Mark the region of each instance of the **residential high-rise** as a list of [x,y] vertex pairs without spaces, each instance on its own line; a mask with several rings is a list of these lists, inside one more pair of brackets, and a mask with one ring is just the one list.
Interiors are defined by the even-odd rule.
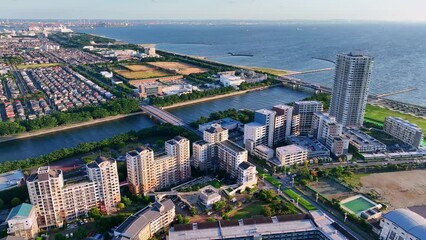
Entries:
[[256,167],[249,163],[248,162],[248,151],[228,139],[228,131],[217,125],[213,124],[211,128],[208,128],[203,132],[204,140],[198,141],[193,144],[193,163],[194,167],[204,170],[214,170],[218,168],[227,172],[233,178],[237,179],[239,184],[250,187],[257,183],[256,173]]
[[421,146],[423,139],[423,133],[422,129],[415,124],[409,122],[400,118],[394,117],[386,117],[384,125],[384,131],[390,135],[410,145],[415,148],[419,148]]
[[328,115],[327,113],[318,112],[313,114],[312,131],[312,135],[323,144],[337,157],[347,154],[349,146],[349,139],[343,136],[343,125],[337,122],[335,118]]
[[68,179],[65,183],[62,171],[45,166],[47,167],[40,167],[36,173],[31,175],[27,180],[28,191],[31,203],[33,204],[36,210],[38,219],[38,223],[41,228],[52,226],[61,227],[65,221],[71,221],[82,215],[84,215],[88,213],[90,209],[96,207],[98,203],[98,193],[99,191],[94,181],[90,181],[86,176],[82,176],[75,179]]
[[173,139],[166,141],[165,145],[165,149],[169,156],[173,156],[176,158],[178,171],[178,175],[179,181],[182,181],[187,179],[191,177],[190,156],[190,143],[188,139],[178,136]]
[[275,145],[280,142],[285,140],[291,133],[292,129],[292,116],[293,108],[289,106],[285,105],[277,105],[272,108],[272,110],[264,109],[257,110],[255,113],[254,122],[246,124],[244,127],[244,140],[245,148],[252,152],[254,151],[256,147],[260,145],[264,145],[272,148]]
[[353,127],[358,128],[362,126],[364,120],[364,116],[369,90],[369,86],[373,63],[373,58],[362,54],[354,53],[350,53],[348,54],[339,54],[337,57],[333,90],[330,107],[330,116],[336,117],[336,120],[341,123],[346,127]]
[[298,135],[305,136],[310,134],[312,130],[312,124],[313,114],[317,112],[322,112],[323,110],[323,105],[321,102],[317,101],[298,101],[294,103],[293,118],[293,120],[297,120],[300,122],[298,123],[294,122],[293,125],[295,128],[297,125],[297,132],[293,132],[293,135]]
[[35,207],[37,211],[38,223],[41,228],[52,226],[63,227],[64,219],[61,214],[64,207],[62,188],[64,187],[64,182],[62,170],[52,169],[46,166],[38,169],[37,173],[33,174],[27,179],[27,183],[30,201]]
[[97,158],[94,162],[88,164],[86,168],[88,173],[89,179],[95,183],[97,200],[101,211],[107,214],[109,214],[117,210],[117,206],[121,201],[118,172],[117,168],[117,164],[115,160],[111,159],[102,156]]
[[281,164],[281,166],[292,166],[290,165],[305,163],[303,162],[307,161],[308,149],[305,148],[298,145],[291,145],[280,147],[276,149],[276,155],[278,159]]
[[181,137],[176,137],[165,142],[165,148],[166,152],[154,156],[154,151],[148,147],[142,146],[128,152],[126,157],[129,187],[132,193],[137,194],[142,194],[168,187],[185,180],[191,177],[190,162],[190,144],[188,139]]

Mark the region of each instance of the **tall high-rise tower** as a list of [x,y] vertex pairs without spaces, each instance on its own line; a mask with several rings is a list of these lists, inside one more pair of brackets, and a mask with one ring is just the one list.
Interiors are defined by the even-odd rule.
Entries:
[[373,63],[373,58],[362,54],[354,53],[347,54],[342,54],[337,56],[335,75],[333,90],[330,109],[330,116],[336,117],[337,121],[345,126],[356,127],[362,126],[364,120],[364,116],[369,90],[369,86]]

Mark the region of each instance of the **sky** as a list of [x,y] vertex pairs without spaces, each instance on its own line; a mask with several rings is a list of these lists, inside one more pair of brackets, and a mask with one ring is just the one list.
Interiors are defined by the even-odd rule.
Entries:
[[358,20],[412,21],[426,21],[426,0],[0,0],[0,19],[83,19],[144,19],[167,20],[221,19],[238,20],[333,20],[337,19]]

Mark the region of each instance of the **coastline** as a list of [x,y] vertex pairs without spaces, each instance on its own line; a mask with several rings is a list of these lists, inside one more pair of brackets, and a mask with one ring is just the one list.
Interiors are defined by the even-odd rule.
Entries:
[[19,134],[11,135],[0,137],[0,143],[3,143],[20,139],[30,138],[33,137],[49,134],[63,131],[86,126],[95,125],[101,123],[112,121],[132,116],[143,114],[143,113],[144,112],[141,111],[137,112],[128,114],[112,116],[104,118],[92,120],[90,121],[78,123],[46,129],[23,133]]

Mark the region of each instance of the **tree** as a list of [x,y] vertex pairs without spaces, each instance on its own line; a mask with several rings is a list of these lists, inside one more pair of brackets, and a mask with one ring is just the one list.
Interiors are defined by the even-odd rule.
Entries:
[[214,210],[216,211],[221,209],[225,207],[226,205],[226,201],[224,200],[220,200],[222,201],[219,201],[213,204],[213,210]]
[[57,240],[66,240],[66,237],[63,235],[59,233],[57,233],[56,235],[55,233],[54,239]]
[[270,207],[266,205],[264,206],[263,207],[263,212],[264,216],[272,216],[272,211],[271,207]]
[[176,217],[176,223],[181,224],[185,224],[189,223],[190,219],[189,217],[184,217],[183,215],[179,214],[177,214]]
[[198,209],[194,207],[191,207],[190,211],[192,216],[194,216],[198,214]]
[[86,229],[84,228],[79,228],[75,233],[75,237],[78,239],[85,239],[85,238],[87,235],[88,234]]
[[95,219],[96,220],[100,219],[102,216],[101,212],[100,212],[99,208],[95,207],[96,208],[92,208],[89,212],[89,215],[90,217]]
[[117,207],[120,209],[124,209],[126,206],[124,203],[120,202]]
[[22,202],[18,197],[14,197],[13,199],[12,197],[11,204],[12,206],[16,206],[22,203]]
[[132,202],[128,197],[124,196],[123,196],[121,200],[122,200],[122,204],[123,202],[126,206],[130,206]]

